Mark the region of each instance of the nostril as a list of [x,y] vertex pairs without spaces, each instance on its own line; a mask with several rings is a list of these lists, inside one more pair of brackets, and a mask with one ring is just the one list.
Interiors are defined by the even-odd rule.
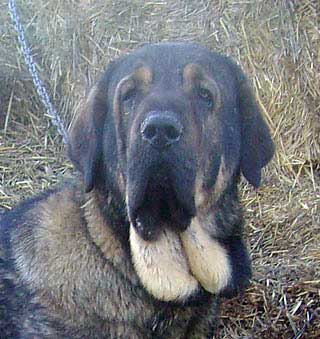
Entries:
[[176,126],[169,125],[164,128],[165,135],[167,139],[171,141],[175,141],[179,139],[181,134],[181,130],[175,127]]
[[142,134],[145,139],[150,140],[154,138],[157,134],[157,127],[155,125],[151,124],[144,126],[143,131],[142,129]]
[[182,135],[183,127],[179,121],[175,117],[173,113],[169,112],[160,113],[151,111],[145,119],[140,126],[141,137],[146,141],[152,146],[159,149],[167,147],[178,141]]

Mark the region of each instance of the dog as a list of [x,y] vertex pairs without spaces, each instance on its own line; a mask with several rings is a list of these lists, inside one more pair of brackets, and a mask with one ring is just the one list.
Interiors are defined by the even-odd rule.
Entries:
[[212,338],[219,314],[219,301],[222,296],[231,297],[240,293],[247,287],[251,276],[251,264],[243,238],[243,217],[237,187],[241,173],[255,188],[260,185],[262,169],[273,156],[274,148],[267,125],[262,117],[246,76],[232,60],[195,43],[170,43],[148,44],[112,62],[92,90],[70,129],[69,157],[79,173],[73,180],[21,203],[3,216],[1,224],[0,269],[0,336],[10,338]]

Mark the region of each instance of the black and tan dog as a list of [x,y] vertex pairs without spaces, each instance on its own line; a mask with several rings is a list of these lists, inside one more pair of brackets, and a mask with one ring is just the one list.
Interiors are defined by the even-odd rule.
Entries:
[[164,43],[148,45],[113,62],[92,90],[82,111],[75,120],[70,133],[69,155],[82,176],[72,183],[24,202],[3,217],[1,227],[0,292],[0,337],[12,338],[204,338],[212,336],[218,313],[218,296],[236,294],[246,286],[250,277],[250,262],[242,237],[242,214],[237,195],[237,185],[240,173],[254,186],[259,186],[262,167],[266,165],[273,154],[273,144],[244,74],[233,62],[198,45],[181,43]]

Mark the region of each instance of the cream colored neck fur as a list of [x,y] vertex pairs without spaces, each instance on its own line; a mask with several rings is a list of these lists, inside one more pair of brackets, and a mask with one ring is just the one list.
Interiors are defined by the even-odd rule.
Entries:
[[138,235],[133,226],[130,226],[130,243],[133,262],[137,273],[143,285],[155,298],[166,301],[183,301],[193,294],[195,294],[199,288],[199,284],[206,290],[212,294],[216,294],[226,287],[231,276],[231,269],[228,257],[226,251],[218,241],[212,238],[204,226],[200,224],[198,219],[194,218],[187,230],[179,234],[164,228],[158,240],[151,242],[145,241]]

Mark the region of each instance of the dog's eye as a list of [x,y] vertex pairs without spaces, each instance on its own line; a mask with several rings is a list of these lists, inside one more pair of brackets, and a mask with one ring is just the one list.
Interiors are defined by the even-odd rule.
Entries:
[[136,95],[136,90],[135,88],[131,88],[129,89],[123,94],[122,98],[121,98],[123,102],[128,104],[133,105],[135,101]]
[[212,94],[208,89],[204,88],[198,88],[198,93],[199,97],[203,100],[205,104],[208,108],[212,108],[214,104]]

